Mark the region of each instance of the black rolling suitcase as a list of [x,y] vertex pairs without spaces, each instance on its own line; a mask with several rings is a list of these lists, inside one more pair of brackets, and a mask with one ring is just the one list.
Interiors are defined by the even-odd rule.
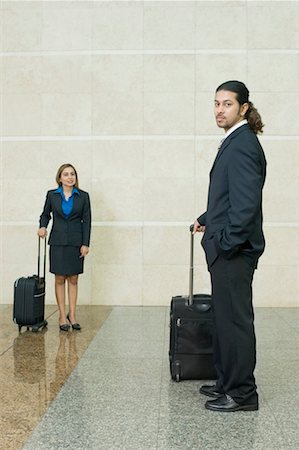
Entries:
[[197,294],[193,295],[193,250],[194,246],[193,225],[190,226],[191,237],[190,260],[189,291],[189,296],[177,296],[172,298],[170,312],[170,347],[169,354],[170,370],[172,379],[176,381],[191,379],[216,379],[216,374],[213,362],[212,337],[213,329],[211,307],[211,295],[207,294]]
[[13,317],[14,322],[18,325],[20,331],[23,326],[26,326],[28,331],[31,328],[33,332],[37,332],[39,329],[47,326],[47,322],[44,318],[45,296],[45,276],[46,254],[46,240],[45,238],[44,253],[43,276],[40,276],[40,239],[39,237],[38,246],[38,274],[26,277],[22,277],[17,279],[14,284],[14,294]]

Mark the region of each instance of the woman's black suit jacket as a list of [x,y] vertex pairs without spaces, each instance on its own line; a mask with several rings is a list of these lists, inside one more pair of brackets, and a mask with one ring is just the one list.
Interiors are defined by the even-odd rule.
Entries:
[[78,189],[79,194],[74,194],[72,211],[69,217],[65,218],[62,209],[62,201],[61,194],[54,189],[47,192],[46,200],[43,211],[40,217],[40,227],[47,227],[52,215],[53,217],[53,224],[49,239],[49,245],[65,245],[82,247],[82,245],[89,246],[90,241],[91,221],[91,213],[90,202],[88,193],[82,190]]

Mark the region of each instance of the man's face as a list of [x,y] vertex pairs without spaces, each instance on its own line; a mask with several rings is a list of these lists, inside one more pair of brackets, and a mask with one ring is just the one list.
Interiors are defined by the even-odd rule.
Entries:
[[214,111],[215,116],[218,127],[222,128],[227,131],[236,124],[244,119],[248,107],[247,103],[240,105],[236,98],[237,94],[233,92],[224,90],[219,90],[221,91],[216,92],[215,98]]

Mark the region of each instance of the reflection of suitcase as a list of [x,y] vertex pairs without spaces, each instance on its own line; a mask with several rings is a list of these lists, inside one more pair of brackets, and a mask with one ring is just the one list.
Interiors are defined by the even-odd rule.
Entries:
[[27,277],[22,277],[16,280],[14,284],[14,298],[13,321],[19,325],[19,332],[23,326],[31,327],[32,331],[35,332],[44,327],[47,326],[47,321],[44,320],[45,292],[45,275],[46,253],[46,240],[45,238],[44,255],[43,276],[40,278],[40,239],[39,237],[38,246],[38,273],[39,274]]
[[207,294],[199,294],[193,295],[193,250],[194,244],[193,225],[190,227],[191,235],[190,267],[189,290],[189,296],[177,296],[172,298],[170,313],[170,345],[169,356],[171,377],[176,381],[187,379],[215,379],[216,375],[213,363],[212,344],[212,333],[213,329],[211,311],[211,296]]
[[14,366],[14,376],[15,380],[25,383],[31,384],[38,383],[46,377],[46,368],[45,345],[45,334],[44,336],[45,329],[41,332],[36,334],[29,332],[20,333],[14,340],[13,344]]
[[24,406],[26,401],[27,401],[26,406],[27,408],[28,398],[30,398],[30,405],[35,414],[41,417],[46,410],[49,404],[49,390],[47,387],[47,381],[45,341],[45,337],[46,327],[41,332],[32,334],[29,330],[18,334],[13,343],[14,371],[14,381],[22,383],[23,386],[19,392],[26,392],[27,400],[25,397],[20,399],[19,403]]

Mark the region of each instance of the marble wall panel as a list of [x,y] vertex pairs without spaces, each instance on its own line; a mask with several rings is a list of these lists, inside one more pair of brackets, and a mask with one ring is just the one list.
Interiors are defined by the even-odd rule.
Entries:
[[147,135],[185,135],[194,134],[195,121],[194,116],[194,95],[190,93],[144,93],[144,133]]
[[0,297],[0,302],[4,304],[13,302],[13,289],[15,280],[20,277],[32,275],[37,273],[37,248],[38,240],[36,232],[38,227],[22,225],[24,226],[16,226],[7,224],[9,225],[2,225],[2,262],[2,289]]
[[40,59],[41,69],[41,92],[45,94],[91,94],[93,86],[92,83],[92,72],[93,74],[92,57],[89,55],[74,54],[70,55],[67,54],[63,55],[58,53],[53,55],[45,53]]
[[297,2],[291,1],[265,2],[260,1],[258,2],[248,2],[247,16],[248,36],[247,34],[248,49],[291,49],[298,48],[297,38],[298,26],[298,15]]
[[298,178],[279,179],[279,178],[270,174],[269,179],[267,179],[264,189],[263,197],[264,217],[266,221],[281,223],[287,222],[293,222],[295,226],[298,221],[298,202],[299,182]]
[[196,3],[196,45],[198,49],[239,49],[246,48],[246,31],[245,27],[246,21],[246,2],[223,2],[219,1],[211,2],[204,2],[200,1]]
[[170,178],[147,178],[144,182],[144,220],[148,221],[177,222],[189,220],[193,215],[194,193],[194,183],[193,178],[178,178],[174,183],[174,180]]
[[122,228],[118,227],[94,227],[92,235],[93,265],[111,265],[115,264],[122,265],[142,265],[142,231],[141,227],[129,227],[123,226]]
[[156,50],[159,49],[193,49],[195,38],[195,21],[194,6],[193,2],[169,2],[168,4],[161,2],[144,2],[144,29],[143,33],[144,39],[144,48]]
[[287,227],[282,225],[279,227],[275,227],[265,226],[264,229],[266,244],[265,252],[261,259],[262,266],[288,266],[299,267],[299,229],[294,227]]
[[[172,297],[178,295],[189,295],[189,269],[188,265],[161,265],[144,265],[143,282],[143,305],[146,306],[152,305],[159,306],[165,306],[169,305]],[[205,266],[196,266],[194,270],[194,293],[211,293],[209,276]]]
[[5,94],[37,94],[42,92],[42,60],[40,56],[24,55],[26,56],[7,56],[1,58],[1,91]]
[[37,51],[41,49],[42,21],[42,3],[30,1],[29,2],[17,1],[16,2],[2,1],[1,4],[2,30],[2,48],[4,52]]
[[127,306],[140,305],[142,304],[142,265],[114,265],[116,264],[104,265],[94,265],[93,269],[92,298],[92,304],[111,305],[123,305]]
[[189,237],[188,226],[175,227],[169,228],[170,227],[146,226],[143,231],[143,263],[146,265],[187,265],[189,262]]
[[68,135],[72,136],[89,135],[91,134],[92,126],[91,116],[92,98],[90,94],[65,93],[61,94],[51,93],[47,93],[42,95],[42,122],[41,129],[44,136],[59,135],[63,136]]
[[141,134],[143,131],[143,95],[141,91],[137,92],[128,91],[124,92],[107,91],[100,94],[97,92],[93,95],[92,104],[92,130],[94,135],[130,135]]
[[269,93],[269,91],[275,93],[277,92],[292,93],[299,91],[299,58],[298,54],[290,54],[282,52],[275,54],[264,51],[262,53],[254,51],[250,51],[248,54],[248,84],[251,88],[252,91]]
[[48,51],[75,51],[90,50],[92,45],[92,3],[88,1],[86,2],[70,2],[69,6],[67,2],[43,2],[42,30],[41,37],[41,45],[43,50]]
[[115,178],[94,178],[92,181],[92,192],[93,216],[95,221],[117,221],[140,221],[143,217],[143,182],[142,178],[124,178],[119,177]]
[[128,179],[142,176],[143,172],[143,163],[144,157],[142,140],[135,141],[131,140],[99,140],[92,143],[92,178],[128,178]]
[[24,93],[22,94],[3,94],[1,104],[1,127],[2,135],[7,136],[40,136],[42,127],[42,98],[40,94],[32,93]]
[[194,93],[195,63],[195,59],[194,55],[156,55],[144,55],[144,92],[179,93]]
[[299,112],[299,96],[298,92],[288,93],[290,92],[266,92],[268,93],[253,92],[251,98],[260,113],[265,124],[264,132],[268,135],[281,136],[298,136],[299,132],[299,122],[297,119]]
[[[246,80],[247,76],[247,57],[246,52],[244,52],[229,54],[231,53],[224,54],[219,52],[217,53],[198,54],[196,58],[196,92],[205,91],[213,93],[218,86],[224,81],[233,79],[242,80]],[[210,101],[211,107],[214,104]]]
[[142,92],[143,86],[143,55],[134,55],[118,54],[116,55],[95,55],[92,59],[92,88],[94,92],[100,95],[103,93],[112,92]]
[[3,222],[15,222],[32,221],[36,222],[37,217],[37,213],[40,209],[39,195],[35,193],[38,191],[36,179],[21,178],[15,179],[11,178],[3,183],[3,187],[2,191],[3,199],[2,209],[3,214],[2,218]]
[[193,177],[194,171],[194,140],[148,140],[144,141],[144,176],[147,178],[187,178]]
[[254,305],[260,307],[299,307],[298,298],[299,294],[298,287],[298,267],[290,265],[284,266],[283,265],[269,266],[263,265],[261,260],[261,264],[256,272],[253,285],[253,297]]
[[[1,172],[4,182],[9,181],[13,182],[22,179],[24,183],[24,190],[26,186],[26,180],[39,182],[38,181],[41,175],[41,142],[9,141],[11,142],[2,142],[1,147]],[[22,189],[22,196],[25,193]]]
[[143,43],[143,5],[139,2],[126,1],[120,2],[93,2],[94,6],[92,24],[92,40],[93,50],[133,50],[142,49]]
[[[54,189],[56,172],[61,163],[70,162],[78,169],[80,187],[90,193],[93,221],[91,251],[85,262],[85,272],[79,283],[79,304],[168,305],[172,295],[187,293],[189,276],[189,225],[206,207],[209,175],[223,131],[216,127],[213,110],[215,88],[226,79],[240,79],[248,85],[251,99],[261,114],[265,124],[264,135],[260,138],[268,161],[267,178],[264,190],[264,217],[267,246],[255,276],[254,301],[257,306],[299,306],[299,264],[298,247],[299,201],[298,149],[299,123],[299,6],[294,1],[156,1],[146,2],[124,1],[87,1],[64,2],[2,1],[0,7],[2,30],[0,92],[1,99],[0,196],[1,261],[0,303],[12,303],[12,284],[16,277],[35,271],[36,229],[47,189]],[[210,292],[210,280],[200,242],[201,234],[195,237],[195,292]],[[55,304],[54,276],[47,274],[47,303]]]
[[143,272],[143,305],[147,306],[151,305],[158,306],[166,305],[170,304],[171,297],[175,295],[184,295],[188,293],[187,285],[188,275],[188,266],[180,265],[162,265],[157,264],[153,265],[144,265]]

